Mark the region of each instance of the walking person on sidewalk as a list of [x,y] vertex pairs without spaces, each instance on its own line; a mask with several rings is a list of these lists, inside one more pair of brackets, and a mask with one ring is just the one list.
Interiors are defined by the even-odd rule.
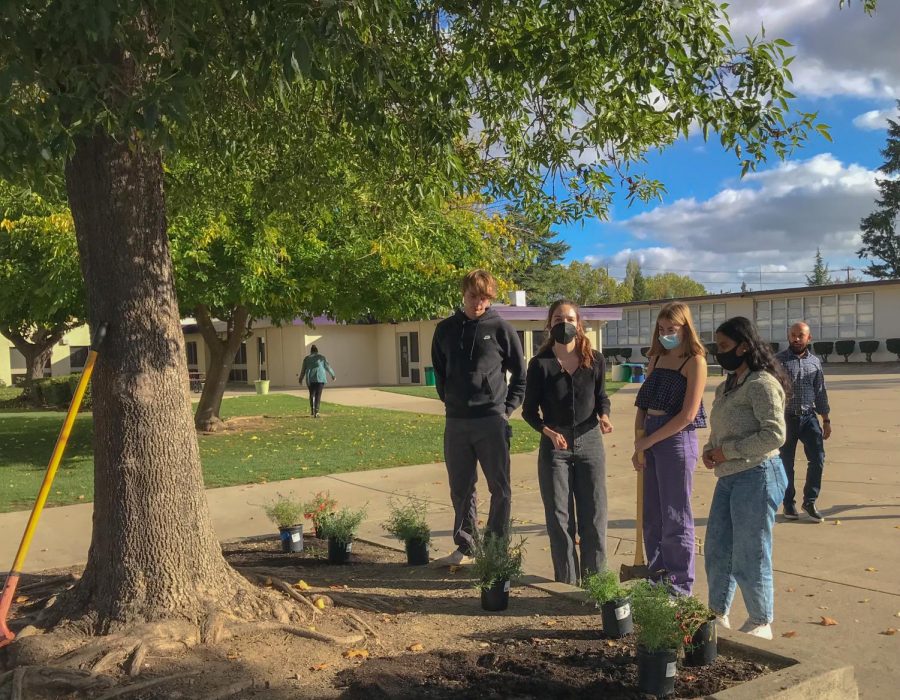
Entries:
[[689,307],[682,302],[670,302],[659,311],[652,337],[648,374],[636,397],[635,450],[632,460],[635,470],[643,470],[643,532],[649,572],[666,571],[676,591],[689,596],[695,577],[695,535],[691,501],[693,477],[700,455],[696,428],[706,428],[706,416],[702,401],[707,376],[706,351],[696,332]]
[[313,344],[310,349],[310,354],[304,358],[300,374],[300,384],[302,385],[305,379],[308,387],[311,415],[315,418],[319,418],[319,409],[322,393],[327,380],[326,373],[331,376],[332,382],[335,378],[335,373],[324,356],[319,353],[317,346]]
[[[590,340],[586,337],[578,307],[570,301],[560,300],[550,306],[546,328],[550,335],[528,366],[522,417],[542,435],[538,459],[538,475],[556,581],[576,585],[591,573],[602,571],[606,563],[607,502],[605,456],[601,433],[610,433],[613,429],[609,419],[610,401],[605,388],[605,361],[601,354],[592,350]],[[576,535],[580,540],[580,558],[576,545]]]
[[[824,443],[831,435],[830,412],[822,365],[818,357],[811,352],[810,345],[812,339],[809,327],[804,321],[792,325],[788,333],[789,347],[776,356],[791,380],[792,392],[786,404],[786,419],[787,438],[779,453],[787,476],[787,486],[783,499],[783,513],[785,518],[798,519],[795,501],[795,458],[798,441],[802,443],[807,461],[807,468],[801,508],[817,523],[826,520],[814,505],[820,493],[825,456]],[[823,416],[821,426],[817,414]]]
[[768,342],[762,340],[752,322],[745,317],[734,317],[724,322],[716,331],[717,363],[730,374],[718,387],[710,416],[711,434],[703,452],[703,462],[718,478],[710,508],[706,535],[705,559],[710,605],[724,627],[730,628],[728,616],[736,587],[740,587],[749,616],[740,631],[765,639],[772,639],[771,625],[774,613],[774,589],[772,565],[772,530],[778,505],[782,499],[787,481],[778,452],[786,433],[784,414],[785,396],[790,381],[773,355]]
[[[454,511],[453,537],[458,549],[451,554],[432,563],[437,566],[471,563],[477,517],[477,462],[481,464],[491,497],[486,531],[499,535],[506,534],[511,514],[510,449],[511,428],[508,417],[521,404],[525,389],[525,366],[523,350],[516,331],[489,306],[496,296],[497,284],[492,275],[484,270],[473,270],[462,280],[463,305],[454,315],[440,322],[436,328],[432,346],[432,356],[437,392],[445,407],[444,453]],[[510,375],[509,385],[505,377],[508,371]]]

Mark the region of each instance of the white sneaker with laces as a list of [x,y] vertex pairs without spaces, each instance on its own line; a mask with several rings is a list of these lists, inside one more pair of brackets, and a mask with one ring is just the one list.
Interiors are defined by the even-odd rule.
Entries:
[[731,628],[729,617],[727,613],[726,614],[718,615],[716,617],[717,624],[724,629],[730,630]]
[[471,565],[474,561],[473,557],[465,554],[459,550],[457,550],[448,555],[434,560],[430,564],[431,567],[436,568],[455,566],[464,566]]
[[741,626],[739,631],[762,639],[771,640],[773,639],[773,635],[770,623],[760,624],[755,624],[749,620]]

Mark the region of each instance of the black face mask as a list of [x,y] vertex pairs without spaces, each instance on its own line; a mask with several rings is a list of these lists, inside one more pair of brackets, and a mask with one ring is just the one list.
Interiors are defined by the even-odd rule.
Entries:
[[577,334],[577,329],[574,324],[566,322],[560,322],[552,327],[550,330],[551,337],[557,342],[566,345],[576,338]]
[[733,372],[739,368],[745,361],[745,355],[737,356],[737,346],[726,352],[719,352],[715,355],[717,363],[726,371]]

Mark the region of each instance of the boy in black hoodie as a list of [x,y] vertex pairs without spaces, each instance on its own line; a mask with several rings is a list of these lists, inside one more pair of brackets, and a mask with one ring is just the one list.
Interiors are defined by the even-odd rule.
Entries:
[[[496,280],[485,270],[473,270],[463,279],[463,308],[437,325],[432,346],[432,360],[439,397],[445,403],[446,417],[444,451],[455,514],[453,532],[457,550],[448,556],[435,561],[434,565],[459,565],[471,563],[474,529],[477,523],[476,500],[477,462],[481,463],[491,496],[487,530],[498,535],[505,532],[510,519],[511,498],[510,475],[510,414],[521,404],[524,395],[526,367],[522,347],[515,330],[489,307],[496,294]],[[506,380],[506,372],[510,373],[509,386]]]

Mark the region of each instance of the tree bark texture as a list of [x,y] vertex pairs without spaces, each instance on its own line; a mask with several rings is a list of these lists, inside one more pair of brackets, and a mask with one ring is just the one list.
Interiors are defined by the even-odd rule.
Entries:
[[197,437],[193,428],[186,360],[166,231],[161,155],[140,141],[118,142],[100,131],[79,141],[66,168],[67,191],[76,229],[91,325],[108,322],[108,331],[93,374],[95,493],[92,540],[85,573],[69,599],[59,604],[64,617],[88,617],[99,634],[125,625],[174,617],[198,621],[214,606],[226,606],[249,585],[226,564],[212,526],[204,493]]
[[205,305],[201,305],[196,309],[195,314],[201,333],[210,352],[210,362],[207,369],[205,382],[195,414],[195,426],[197,430],[207,431],[215,430],[220,420],[221,404],[235,356],[248,331],[249,321],[249,311],[246,307],[238,305],[233,308],[227,323],[226,338],[220,338],[214,326],[210,312]]

